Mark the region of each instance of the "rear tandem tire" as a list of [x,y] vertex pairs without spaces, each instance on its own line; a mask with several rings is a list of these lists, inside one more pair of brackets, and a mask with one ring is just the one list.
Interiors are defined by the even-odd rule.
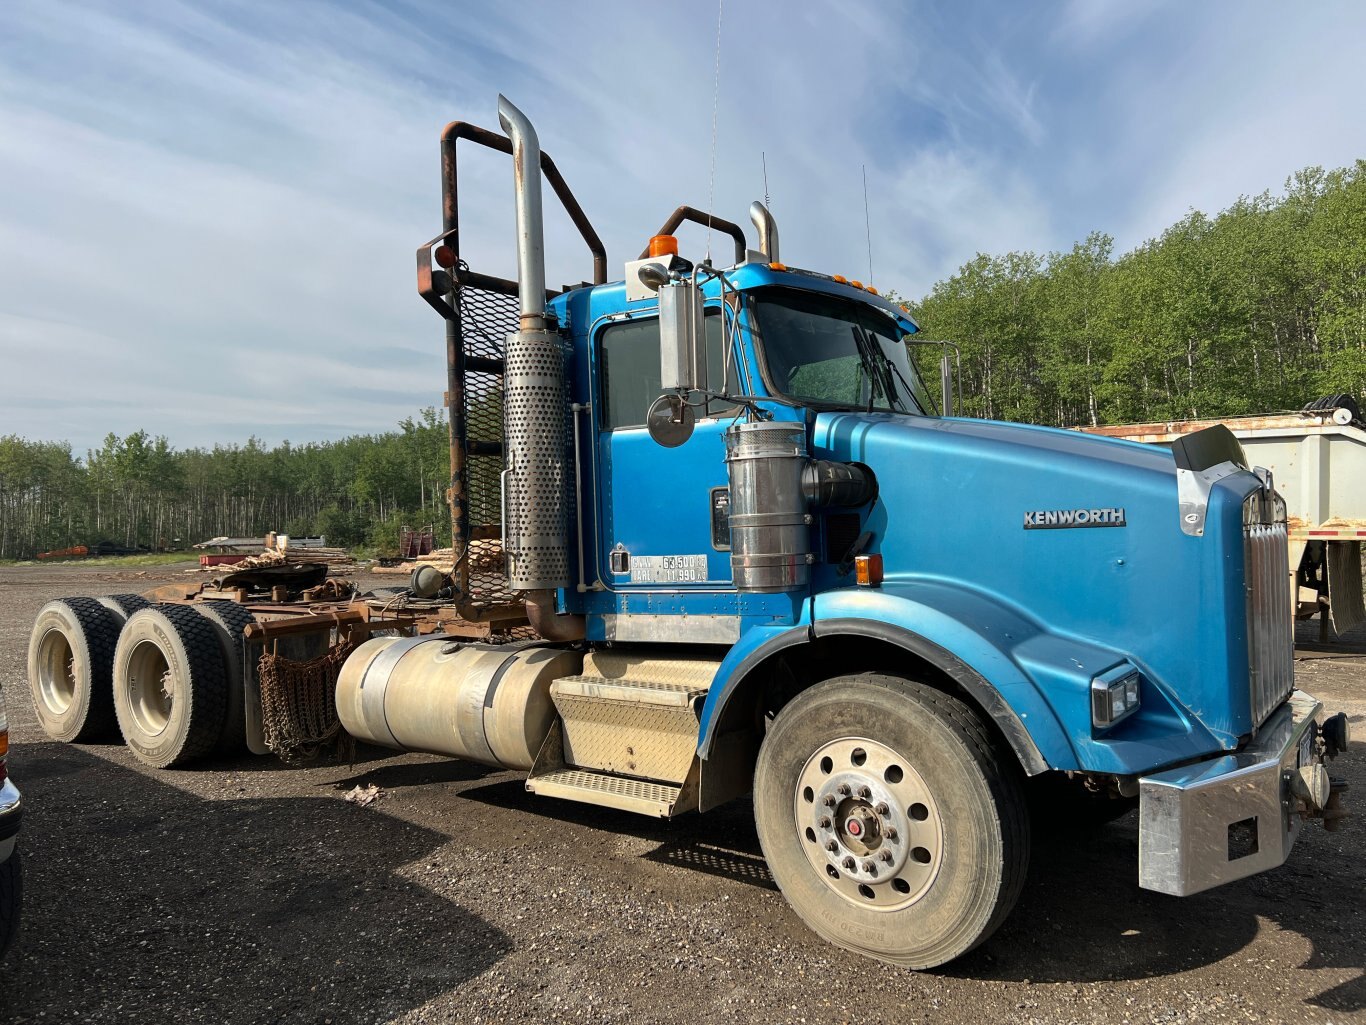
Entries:
[[144,608],[150,607],[153,603],[140,595],[129,593],[120,593],[96,598],[98,602],[119,617],[120,621],[126,621],[128,617]]
[[114,737],[116,727],[112,685],[112,664],[122,619],[91,597],[71,597],[48,602],[38,613],[30,638],[28,653],[28,676],[36,715],[45,732],[55,740],[66,742],[86,742]]
[[189,606],[169,604],[143,610],[132,615],[121,633],[114,659],[114,705],[126,744],[138,759],[154,767],[166,768],[183,765],[212,751],[222,735],[227,704],[224,659],[215,627]]
[[920,970],[955,960],[991,935],[1009,914],[1023,886],[1029,858],[1029,827],[1018,765],[999,749],[976,714],[958,699],[921,683],[884,675],[864,674],[827,680],[799,694],[780,711],[762,743],[753,787],[756,823],[763,852],[782,893],[805,923],[829,942],[861,954]]
[[255,665],[249,663],[250,656],[244,644],[245,627],[255,622],[255,617],[242,606],[232,601],[222,599],[193,603],[188,606],[209,622],[217,634],[223,654],[226,688],[225,716],[223,730],[217,745],[218,752],[224,754],[239,754],[246,745],[245,692],[247,675],[255,673]]

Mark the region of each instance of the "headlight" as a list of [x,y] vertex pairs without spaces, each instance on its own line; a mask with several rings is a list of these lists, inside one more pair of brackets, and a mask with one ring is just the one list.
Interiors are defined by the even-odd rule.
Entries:
[[1140,673],[1132,666],[1126,663],[1093,678],[1091,685],[1092,713],[1093,724],[1098,728],[1108,728],[1135,712],[1140,704]]

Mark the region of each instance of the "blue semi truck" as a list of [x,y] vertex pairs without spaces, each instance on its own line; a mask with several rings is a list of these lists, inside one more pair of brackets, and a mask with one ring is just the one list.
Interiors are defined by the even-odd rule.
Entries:
[[[670,818],[749,796],[766,862],[792,909],[824,939],[914,969],[944,964],[984,941],[1011,911],[1028,869],[1033,792],[1047,791],[1050,814],[1082,818],[1139,809],[1138,882],[1164,894],[1187,895],[1282,864],[1307,820],[1337,827],[1343,788],[1324,764],[1349,746],[1347,720],[1295,688],[1285,506],[1269,474],[1251,467],[1233,434],[1217,426],[1160,448],[1059,430],[954,417],[952,351],[943,351],[935,388],[919,372],[917,325],[904,309],[858,281],[783,264],[775,220],[755,203],[756,247],[737,224],[681,206],[612,283],[604,247],[523,113],[499,97],[500,133],[455,121],[442,134],[443,232],[417,250],[418,293],[445,319],[451,461],[452,563],[415,572],[406,598],[439,615],[424,628],[348,612],[293,617],[272,598],[247,610],[218,601],[228,590],[136,599],[97,649],[87,641],[112,612],[70,598],[41,614],[29,656],[36,706],[53,736],[82,738],[85,710],[112,707],[133,752],[153,765],[176,765],[234,736],[258,750],[284,675],[240,657],[242,643],[312,627],[345,633],[329,683],[340,723],[352,736],[394,749],[439,753],[524,772],[534,794]],[[460,251],[459,148],[476,145],[513,156],[519,278],[507,280],[472,269]],[[543,182],[561,202],[592,254],[592,281],[546,289],[542,233]],[[673,231],[690,220],[734,244],[733,262],[686,258]],[[406,596],[383,597],[383,614]]]
[[[370,640],[346,662],[336,696],[348,731],[392,747],[435,750],[524,769],[534,793],[669,817],[751,794],[760,842],[775,879],[797,914],[832,943],[914,968],[946,963],[981,942],[1007,915],[1025,876],[1029,845],[1026,781],[1045,774],[1091,797],[1140,806],[1139,883],[1168,894],[1190,894],[1283,863],[1307,818],[1338,822],[1340,787],[1323,765],[1348,745],[1346,719],[1295,688],[1284,503],[1226,430],[1214,427],[1167,450],[1058,430],[953,417],[948,352],[937,390],[927,387],[911,354],[918,328],[906,311],[857,281],[783,264],[774,219],[755,203],[756,250],[736,225],[682,206],[617,282],[607,282],[604,251],[525,116],[500,97],[501,135],[456,122],[443,133],[444,232],[418,251],[419,291],[447,320],[457,584],[472,618],[526,609],[542,640],[501,652],[422,638]],[[515,283],[474,272],[460,255],[456,146],[462,139],[513,155],[520,277]],[[594,281],[547,293],[542,254],[542,171],[594,253]],[[732,266],[684,259],[671,232],[693,219],[735,242]]]

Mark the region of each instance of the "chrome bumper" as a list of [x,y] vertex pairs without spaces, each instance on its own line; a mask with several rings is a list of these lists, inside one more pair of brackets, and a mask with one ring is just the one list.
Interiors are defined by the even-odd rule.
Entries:
[[20,792],[8,778],[0,783],[0,862],[4,862],[12,852],[17,835],[22,814],[22,802]]
[[1252,741],[1236,752],[1140,778],[1139,884],[1144,888],[1181,897],[1274,868],[1287,860],[1307,815],[1291,787],[1299,767],[1323,761],[1313,725],[1322,705],[1311,696],[1297,690],[1267,720]]

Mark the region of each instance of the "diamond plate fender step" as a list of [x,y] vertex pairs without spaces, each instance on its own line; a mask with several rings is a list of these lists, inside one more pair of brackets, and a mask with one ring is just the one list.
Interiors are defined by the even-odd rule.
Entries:
[[564,734],[561,723],[557,721],[552,727],[525,784],[529,792],[656,817],[668,818],[698,808],[698,783],[699,763],[695,757],[681,784],[665,783],[576,768],[565,764]]
[[551,698],[563,721],[566,764],[574,767],[678,784],[683,782],[695,757],[699,728],[698,708],[706,690],[684,683],[665,683],[617,678],[609,680],[600,677],[576,676],[556,680],[550,687]]

